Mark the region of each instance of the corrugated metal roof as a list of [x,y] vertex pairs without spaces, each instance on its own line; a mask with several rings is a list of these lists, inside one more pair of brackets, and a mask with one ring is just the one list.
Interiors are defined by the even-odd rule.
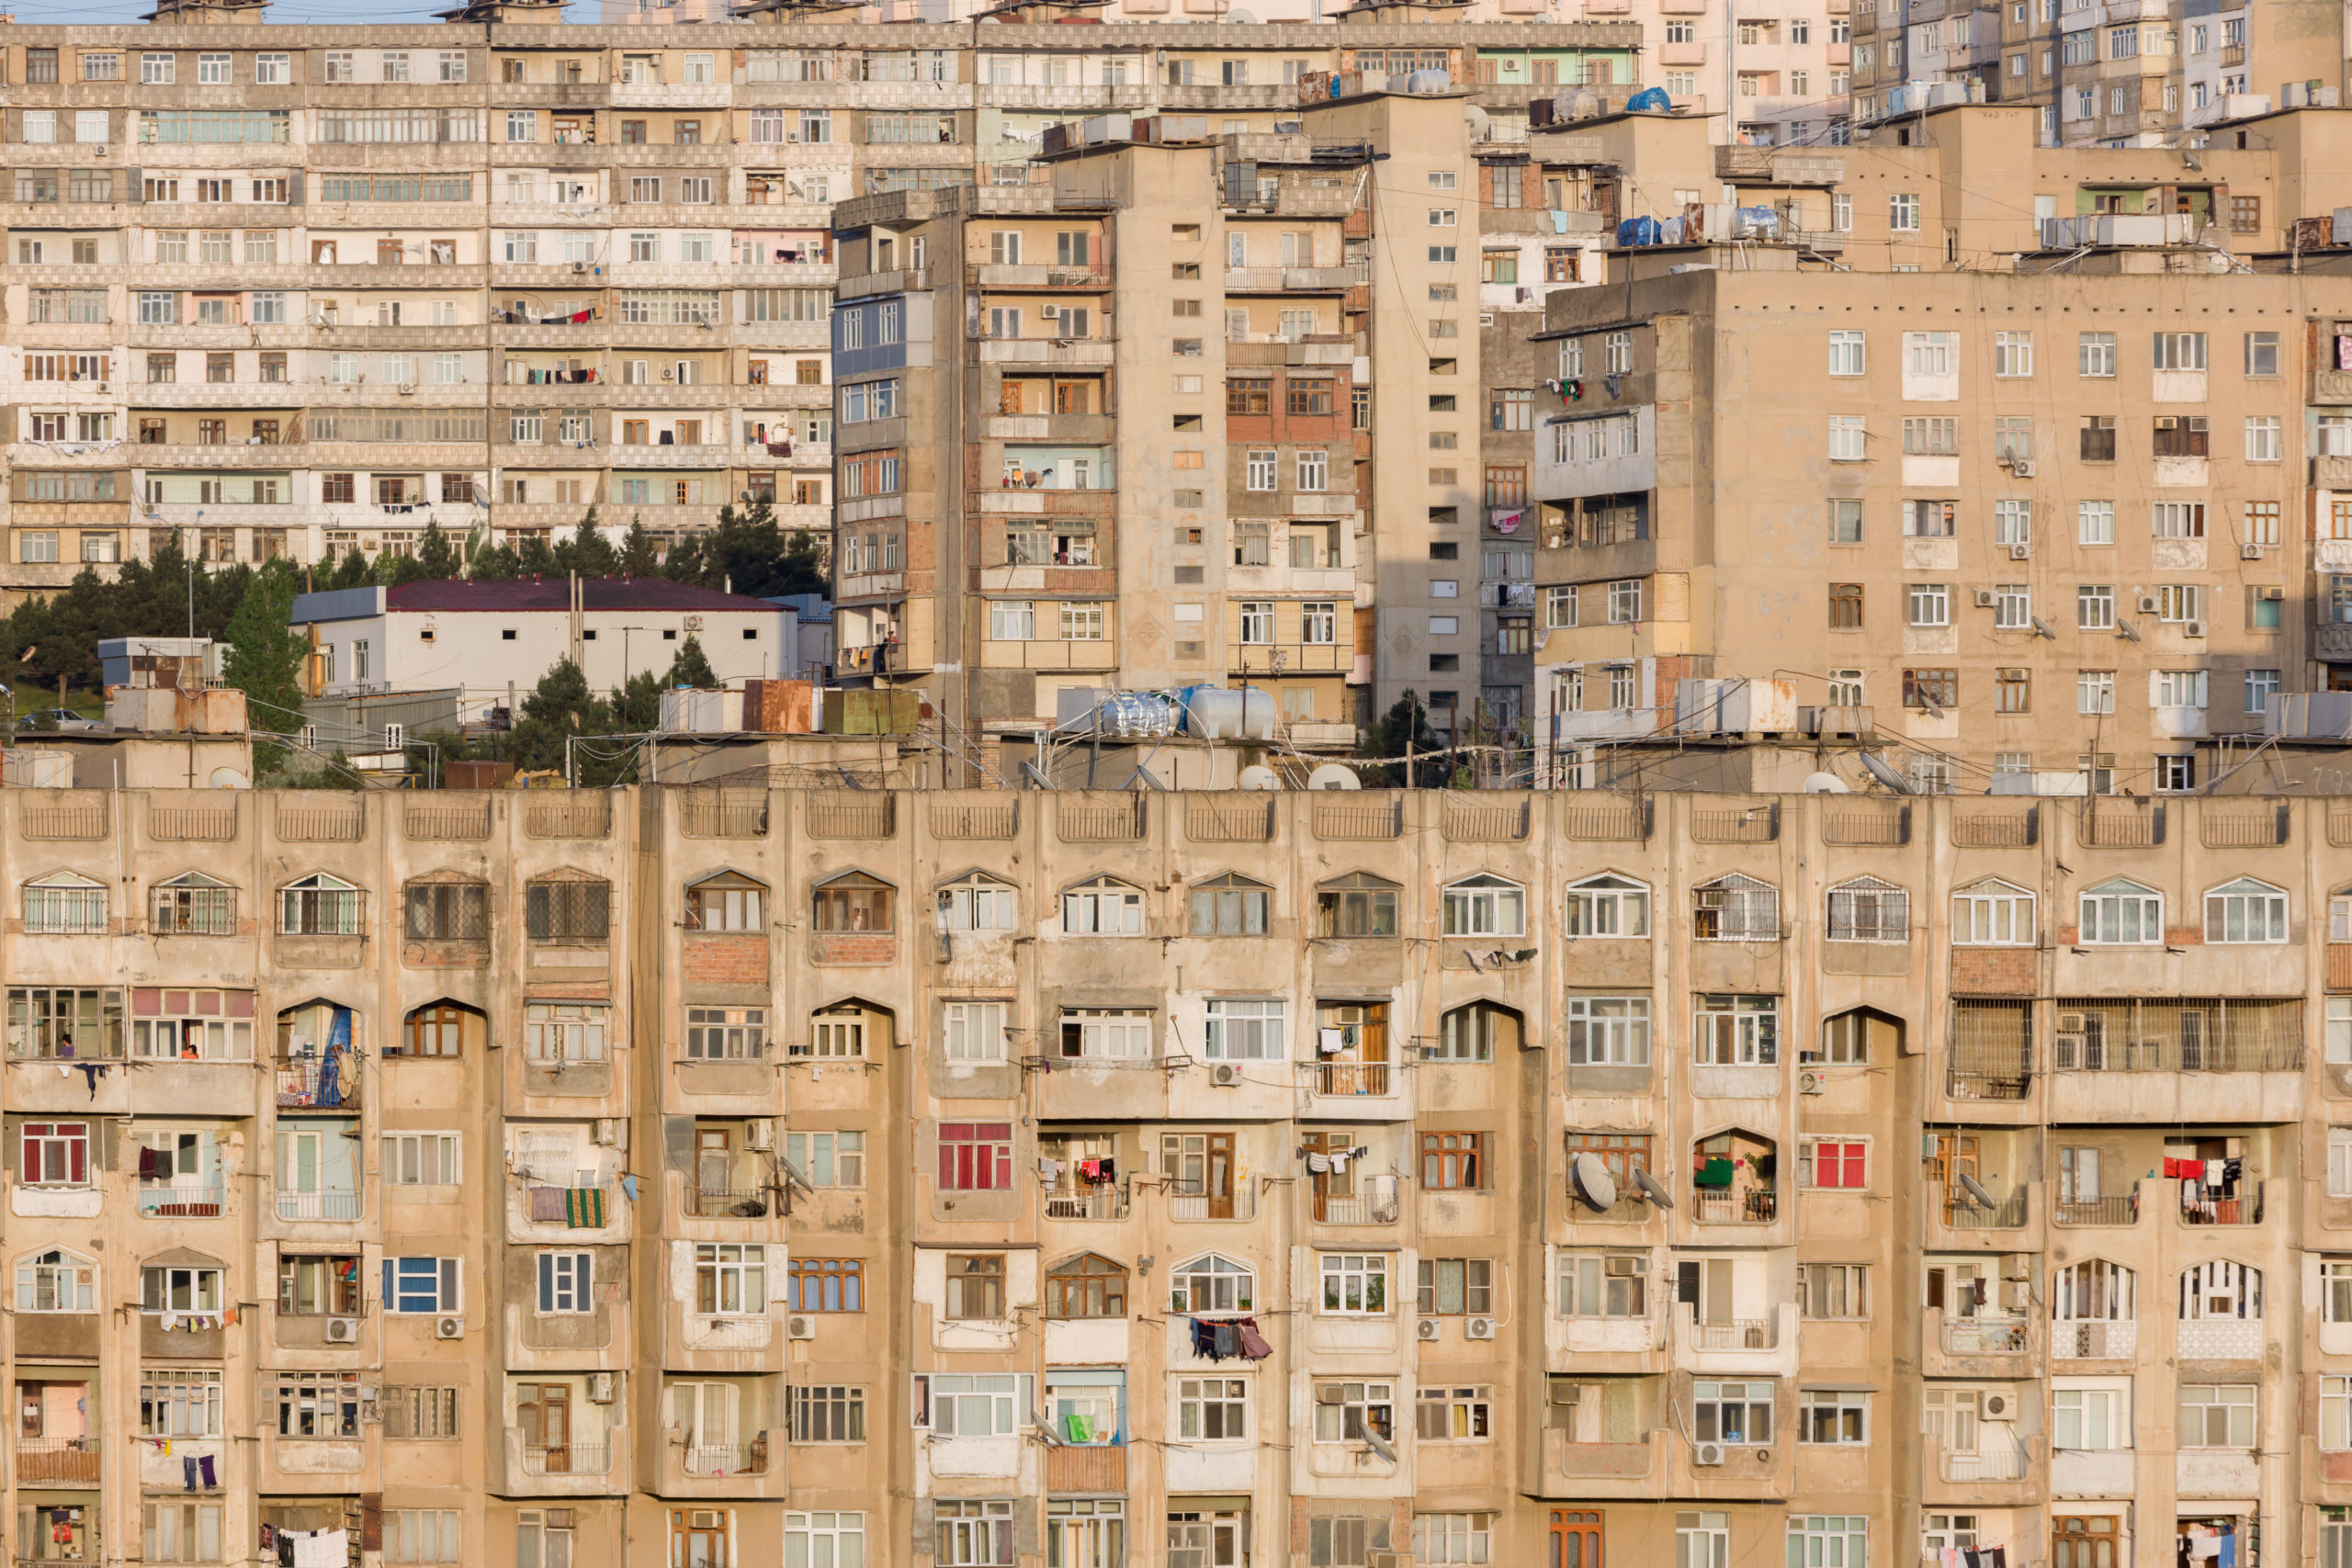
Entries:
[[[457,580],[412,582],[385,590],[386,611],[417,613],[568,611],[571,580],[558,577],[509,580]],[[775,608],[765,600],[649,578],[584,580],[581,585],[584,608],[589,611],[755,612],[773,614]]]

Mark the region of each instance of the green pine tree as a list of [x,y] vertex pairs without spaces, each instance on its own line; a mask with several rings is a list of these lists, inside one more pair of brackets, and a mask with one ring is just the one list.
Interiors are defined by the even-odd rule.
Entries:
[[607,734],[612,728],[610,706],[594,694],[578,665],[565,658],[549,670],[524,703],[510,737],[509,754],[521,771],[560,770],[564,766],[567,738]]
[[429,522],[419,541],[415,560],[422,579],[431,581],[445,581],[460,576],[461,563],[458,550],[453,547],[436,519]]
[[681,645],[668,671],[666,684],[671,687],[713,688],[722,684],[709,664],[697,637],[688,636]]
[[[225,628],[227,647],[223,666],[224,682],[246,695],[249,729],[255,733],[290,734],[302,724],[300,675],[309,649],[309,637],[290,628],[289,619],[297,587],[292,568],[280,560],[252,575],[238,608]],[[256,767],[269,773],[285,753],[282,748],[256,750]]]
[[661,568],[661,551],[655,539],[644,527],[640,518],[633,517],[619,553],[621,575],[633,578],[650,578],[659,576]]

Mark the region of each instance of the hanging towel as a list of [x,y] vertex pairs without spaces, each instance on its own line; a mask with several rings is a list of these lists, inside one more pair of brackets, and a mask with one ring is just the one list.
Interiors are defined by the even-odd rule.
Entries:
[[1321,1055],[1336,1055],[1344,1048],[1343,1032],[1340,1028],[1326,1027],[1318,1029],[1317,1039],[1317,1048]]
[[155,1149],[141,1145],[139,1153],[138,1175],[142,1179],[154,1179],[163,1174],[161,1168],[161,1157]]
[[624,1175],[621,1179],[620,1183],[628,1201],[633,1203],[638,1200],[638,1178],[633,1175]]
[[1706,1189],[1728,1189],[1732,1183],[1734,1168],[1729,1158],[1709,1157],[1693,1179],[1694,1186]]
[[550,1187],[535,1187],[528,1190],[528,1217],[532,1222],[551,1223],[563,1221],[566,1217],[566,1190]]
[[1238,1325],[1230,1322],[1222,1322],[1215,1325],[1213,1339],[1215,1358],[1218,1359],[1239,1358],[1241,1354],[1241,1344]]
[[1551,209],[1550,214],[1553,224],[1553,231],[1556,236],[1567,233],[1567,212],[1564,209]]
[[184,1489],[192,1492],[198,1489],[198,1469],[196,1459],[191,1456],[183,1456]]
[[1073,1413],[1066,1416],[1064,1419],[1066,1439],[1072,1444],[1091,1444],[1095,1439],[1090,1417],[1084,1415]]
[[2218,1187],[2223,1184],[2224,1178],[2223,1169],[2225,1162],[2220,1159],[2203,1161],[2203,1179],[2206,1186]]
[[570,1189],[565,1195],[564,1220],[568,1228],[601,1228],[605,1223],[604,1193],[600,1188]]
[[2233,1531],[2221,1533],[2218,1540],[2217,1568],[2235,1568],[2235,1536]]
[[166,1313],[162,1315],[161,1327],[163,1332],[169,1333],[175,1330],[179,1322],[179,1314],[173,1313]]
[[2178,1161],[2175,1158],[2167,1156],[2161,1161],[2161,1174],[2167,1179],[2178,1177]]
[[1318,1151],[1310,1151],[1306,1156],[1306,1163],[1310,1172],[1319,1174],[1327,1172],[1332,1168],[1328,1155]]
[[1253,1360],[1261,1360],[1271,1357],[1273,1349],[1259,1330],[1254,1318],[1241,1318],[1237,1322],[1241,1357]]
[[215,1468],[215,1457],[207,1453],[197,1460],[202,1486],[207,1490],[217,1489],[219,1483]]

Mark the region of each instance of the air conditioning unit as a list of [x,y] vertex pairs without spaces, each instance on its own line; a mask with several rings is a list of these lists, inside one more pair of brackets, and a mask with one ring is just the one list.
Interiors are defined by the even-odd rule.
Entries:
[[2206,623],[2201,620],[2190,620],[2184,623],[2184,633],[2187,637],[2201,638],[2206,636]]
[[772,1150],[775,1145],[775,1122],[769,1119],[755,1119],[746,1122],[745,1144],[747,1149],[761,1151]]
[[97,391],[102,395],[108,394],[110,390],[110,384],[102,381],[97,386]]
[[1442,1325],[1436,1318],[1425,1317],[1418,1321],[1416,1330],[1418,1339],[1426,1342],[1434,1342],[1442,1338]]
[[1338,1383],[1317,1383],[1316,1387],[1316,1404],[1320,1404],[1337,1405],[1345,1404],[1344,1385]]
[[690,1511],[688,1528],[697,1529],[715,1529],[722,1528],[722,1514],[718,1510]]
[[1464,1337],[1471,1340],[1490,1340],[1494,1338],[1496,1326],[1494,1320],[1488,1317],[1470,1317],[1465,1320],[1464,1326]]
[[571,271],[576,275],[584,275],[587,270],[587,264],[583,262],[576,262],[571,265]]
[[436,1339],[456,1340],[464,1338],[465,1327],[463,1317],[455,1315],[448,1315],[436,1318],[435,1331]]
[[1718,1442],[1701,1442],[1694,1445],[1692,1465],[1702,1467],[1719,1467],[1724,1463],[1724,1446]]
[[2259,544],[2249,543],[2241,546],[2241,559],[2250,561],[2256,561],[2262,559],[2264,553],[2264,547]]
[[2055,1026],[2057,1032],[2080,1034],[2086,1031],[2086,1014],[2077,1010],[2060,1010],[2056,1016]]
[[795,1315],[787,1319],[787,1338],[795,1340],[813,1340],[816,1333],[815,1318],[809,1315]]
[[697,632],[703,630],[705,626],[705,617],[699,615],[689,615],[684,617],[684,629],[690,632]]
[[1992,1421],[2007,1421],[2015,1419],[2014,1397],[2006,1393],[1996,1393],[1985,1394],[1982,1405],[1982,1415],[1984,1419]]
[[1800,1094],[1815,1095],[1826,1092],[1826,1076],[1818,1070],[1801,1070],[1798,1075],[1798,1087]]
[[2267,585],[2257,588],[2257,597],[2264,601],[2276,602],[2283,600],[2283,587],[2276,585]]
[[356,1318],[336,1317],[328,1319],[325,1325],[325,1338],[329,1343],[350,1344],[357,1342],[359,1336],[359,1322]]
[[1392,1551],[1371,1551],[1366,1554],[1366,1568],[1399,1568],[1404,1560],[1401,1554]]
[[587,1375],[587,1396],[593,1403],[610,1404],[615,1401],[615,1374],[609,1371],[594,1371]]
[[1973,591],[1973,602],[1976,608],[1994,608],[1996,602],[1994,590],[1980,588]]
[[2011,544],[2008,547],[2009,559],[2022,561],[2030,558],[2030,547],[2029,543],[2019,542]]
[[1243,1081],[1239,1067],[1229,1064],[1219,1064],[1212,1066],[1211,1082],[1216,1087],[1237,1087]]
[[600,1145],[627,1148],[627,1122],[618,1118],[596,1119],[594,1125],[594,1142]]
[[2029,478],[2033,477],[2034,466],[2030,459],[2016,458],[2010,464],[2011,470],[2017,477]]
[[2157,613],[2158,605],[2156,597],[2149,594],[2142,594],[2137,596],[2136,604],[2139,613],[2152,615]]

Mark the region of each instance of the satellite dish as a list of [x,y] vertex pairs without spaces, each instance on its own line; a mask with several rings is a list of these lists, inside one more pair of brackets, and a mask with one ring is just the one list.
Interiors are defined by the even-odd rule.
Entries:
[[223,767],[213,770],[208,781],[211,787],[226,789],[246,789],[251,787],[251,781],[245,773],[233,768]]
[[1635,1168],[1633,1172],[1634,1182],[1651,1201],[1665,1209],[1671,1209],[1674,1204],[1670,1195],[1664,1186],[1649,1174],[1645,1169]]
[[1375,1431],[1367,1427],[1363,1433],[1363,1439],[1366,1445],[1373,1452],[1385,1461],[1393,1464],[1396,1458],[1395,1449]]
[[1484,141],[1487,139],[1490,124],[1490,118],[1487,110],[1475,104],[1465,101],[1464,113],[1466,125],[1474,141]]
[[1910,795],[1912,791],[1907,782],[1889,765],[1873,754],[1861,752],[1860,758],[1862,764],[1871,774],[1893,792],[1901,795]]
[[1996,1209],[1998,1205],[1975,1178],[1962,1172],[1958,1177],[1958,1181],[1970,1201],[1976,1205],[1987,1210]]
[[1572,1165],[1572,1174],[1578,1192],[1596,1212],[1605,1212],[1616,1203],[1618,1192],[1614,1180],[1599,1156],[1588,1151],[1577,1154]]
[[1326,763],[1315,767],[1308,775],[1307,787],[1311,790],[1359,790],[1363,787],[1361,779],[1355,770],[1346,765],[1338,763]]
[[1226,21],[1241,24],[1251,24],[1255,22],[1255,17],[1246,9],[1234,8],[1227,11]]
[[1817,772],[1808,775],[1803,784],[1803,794],[1842,795],[1850,793],[1849,786],[1834,774],[1825,772]]
[[1283,787],[1280,776],[1273,769],[1263,765],[1255,764],[1240,769],[1236,786],[1242,791],[1280,791]]

